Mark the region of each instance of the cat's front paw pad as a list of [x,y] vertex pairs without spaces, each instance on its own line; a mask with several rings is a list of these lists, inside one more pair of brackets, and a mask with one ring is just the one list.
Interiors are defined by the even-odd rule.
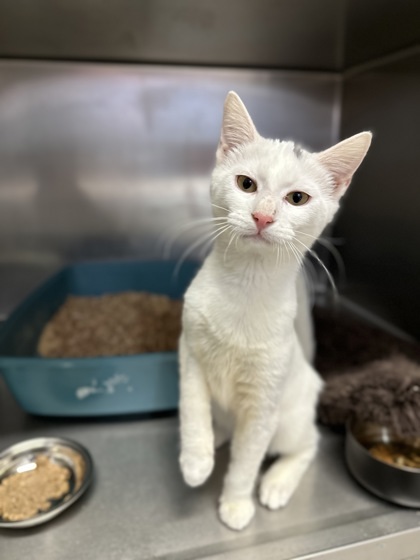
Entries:
[[281,508],[287,505],[293,493],[294,489],[291,485],[288,485],[285,481],[275,477],[266,476],[262,479],[259,491],[259,499],[261,504],[269,509],[274,510]]
[[233,499],[221,498],[219,509],[219,515],[222,522],[231,529],[236,530],[242,530],[248,525],[255,513],[255,506],[253,502],[250,498],[241,498]]
[[186,453],[182,453],[180,459],[181,470],[185,481],[189,486],[194,487],[198,486],[204,483],[212,472],[214,465],[214,459],[213,455],[207,454],[197,455],[199,454]]

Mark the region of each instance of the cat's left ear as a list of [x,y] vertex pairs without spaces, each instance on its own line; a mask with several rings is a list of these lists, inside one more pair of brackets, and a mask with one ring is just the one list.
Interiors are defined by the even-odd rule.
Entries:
[[235,92],[230,91],[227,96],[224,105],[222,128],[221,135],[216,155],[217,162],[221,162],[228,153],[235,148],[247,143],[251,142],[259,136],[251,118],[245,106],[239,96]]
[[316,156],[318,160],[328,171],[332,177],[335,185],[335,192],[337,197],[341,197],[349,185],[354,174],[362,162],[370,146],[372,137],[371,132],[362,132],[351,137],[322,152],[318,153]]

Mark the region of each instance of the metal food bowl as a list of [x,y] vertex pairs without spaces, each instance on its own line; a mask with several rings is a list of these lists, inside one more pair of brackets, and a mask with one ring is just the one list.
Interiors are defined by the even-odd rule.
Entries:
[[375,457],[369,450],[376,444],[403,444],[420,451],[420,437],[415,439],[400,439],[387,427],[371,424],[353,422],[348,424],[346,438],[346,458],[349,470],[355,478],[361,485],[374,494],[388,501],[407,507],[420,508],[420,469],[386,462]]
[[0,484],[9,476],[35,470],[37,466],[37,458],[44,455],[54,464],[68,469],[68,490],[61,498],[51,500],[47,509],[27,518],[16,521],[5,519],[0,515],[0,528],[29,528],[47,522],[61,513],[81,497],[91,483],[93,471],[93,463],[90,455],[84,447],[73,441],[60,438],[36,438],[17,443],[0,453]]

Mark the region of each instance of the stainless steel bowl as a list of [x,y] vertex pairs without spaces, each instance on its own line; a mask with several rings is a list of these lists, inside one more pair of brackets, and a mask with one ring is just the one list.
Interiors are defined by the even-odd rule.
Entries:
[[59,499],[51,501],[51,505],[47,511],[40,512],[29,518],[17,521],[10,521],[0,517],[0,528],[27,528],[47,522],[61,513],[73,504],[86,490],[91,482],[93,473],[93,463],[90,455],[84,447],[73,441],[60,438],[35,438],[18,443],[4,450],[0,455],[0,483],[10,475],[36,469],[36,458],[41,455],[48,457],[52,462],[67,468],[69,472],[69,491]]
[[392,464],[378,459],[371,454],[369,450],[373,445],[380,443],[388,444],[393,443],[403,443],[420,449],[419,440],[401,440],[388,428],[372,424],[351,423],[347,426],[346,443],[346,459],[350,471],[360,484],[375,495],[399,505],[416,508],[420,508],[420,469]]

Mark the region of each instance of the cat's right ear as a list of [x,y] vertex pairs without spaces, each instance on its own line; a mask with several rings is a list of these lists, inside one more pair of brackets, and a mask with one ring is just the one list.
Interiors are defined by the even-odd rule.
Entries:
[[317,158],[328,171],[335,186],[335,193],[338,199],[342,196],[350,183],[353,175],[360,165],[366,155],[371,143],[372,137],[372,132],[365,131],[344,140],[332,147],[322,152],[317,154]]
[[217,162],[221,162],[229,152],[235,148],[247,143],[251,142],[258,137],[258,133],[249,115],[245,106],[238,95],[234,92],[230,91],[227,96],[224,104],[224,108],[222,128],[220,140],[216,155]]

